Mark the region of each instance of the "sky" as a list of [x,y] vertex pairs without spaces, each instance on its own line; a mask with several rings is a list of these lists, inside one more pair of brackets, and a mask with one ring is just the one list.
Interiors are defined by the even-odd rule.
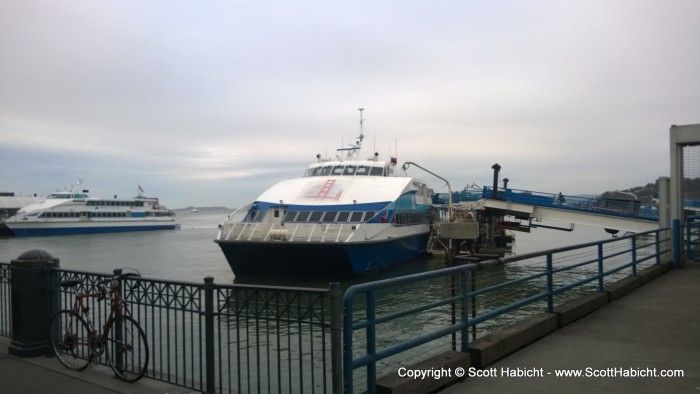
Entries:
[[[241,207],[278,181],[300,176],[318,153],[328,157],[358,135],[359,107],[365,108],[365,148],[385,159],[396,155],[400,164],[411,160],[449,180],[453,190],[492,184],[492,165],[498,163],[511,188],[572,195],[591,194],[643,185],[670,174],[669,127],[700,122],[700,0],[641,0],[333,1],[284,1],[0,0],[0,191],[47,194],[83,179],[92,196],[135,196],[139,186],[172,209],[193,206]],[[428,181],[437,191],[447,191],[443,182],[413,167],[407,172]]]

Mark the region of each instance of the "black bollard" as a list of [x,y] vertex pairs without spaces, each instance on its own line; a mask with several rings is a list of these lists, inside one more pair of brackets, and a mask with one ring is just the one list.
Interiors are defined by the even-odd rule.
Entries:
[[31,357],[51,353],[48,339],[49,325],[51,317],[59,308],[56,289],[58,285],[59,277],[57,269],[59,265],[59,259],[42,250],[31,250],[21,254],[17,259],[11,261],[10,267],[11,273],[12,340],[8,350],[10,354],[21,357]]

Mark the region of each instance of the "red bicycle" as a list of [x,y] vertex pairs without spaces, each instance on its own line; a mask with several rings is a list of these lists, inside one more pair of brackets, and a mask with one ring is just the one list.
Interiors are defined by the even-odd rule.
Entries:
[[[94,360],[104,355],[109,365],[120,379],[130,382],[137,381],[146,373],[149,357],[149,349],[144,331],[132,317],[127,304],[119,292],[119,286],[122,279],[129,276],[139,276],[138,272],[131,272],[123,274],[121,269],[116,269],[113,277],[98,283],[95,291],[79,295],[74,289],[81,282],[77,278],[61,281],[59,285],[65,289],[73,289],[75,300],[71,309],[59,310],[51,319],[49,336],[50,344],[54,353],[63,365],[73,370],[83,370]],[[85,303],[86,298],[110,299],[110,312],[99,333],[88,317],[89,307]]]

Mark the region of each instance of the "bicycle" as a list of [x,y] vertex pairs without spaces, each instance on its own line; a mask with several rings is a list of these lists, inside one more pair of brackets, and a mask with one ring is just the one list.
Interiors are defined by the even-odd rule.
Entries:
[[[122,273],[122,269],[116,269],[112,277],[97,284],[96,291],[80,294],[74,289],[80,283],[80,279],[69,279],[60,282],[60,286],[66,289],[73,289],[75,300],[71,309],[60,310],[51,318],[49,337],[51,348],[61,363],[69,369],[83,370],[94,360],[104,355],[115,374],[124,381],[135,382],[145,374],[149,359],[149,349],[145,333],[138,323],[133,319],[126,303],[119,292],[119,286],[122,279],[131,276],[141,276],[136,272]],[[95,298],[99,301],[110,298],[110,311],[100,333],[93,325],[88,315],[89,309],[84,300],[88,298]]]

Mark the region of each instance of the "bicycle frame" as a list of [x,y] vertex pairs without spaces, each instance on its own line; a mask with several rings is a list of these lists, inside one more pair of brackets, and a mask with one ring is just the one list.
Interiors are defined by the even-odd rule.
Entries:
[[[129,309],[123,300],[117,288],[113,287],[111,282],[106,296],[110,298],[110,313],[107,317],[102,327],[101,338],[106,338],[112,326],[113,318],[121,318],[124,316],[131,316]],[[84,305],[84,300],[90,298],[99,298],[103,296],[104,292],[96,292],[81,294],[75,293],[75,300],[71,309],[72,313],[85,316],[90,329],[93,333],[97,333],[97,330],[94,325],[89,316],[89,307]]]

